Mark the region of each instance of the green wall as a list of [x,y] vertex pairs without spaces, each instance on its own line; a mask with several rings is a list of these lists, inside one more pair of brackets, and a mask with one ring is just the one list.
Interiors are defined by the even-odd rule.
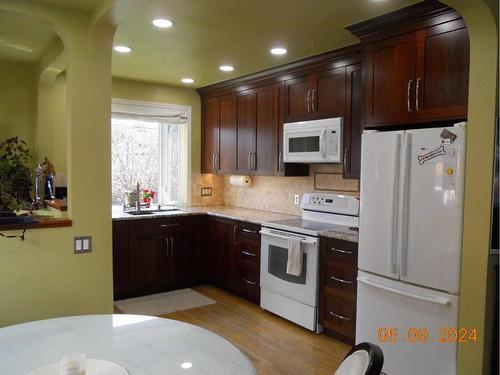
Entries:
[[67,171],[67,107],[67,92],[66,75],[64,72],[52,78],[40,79],[38,86],[38,98],[36,129],[37,160],[40,162],[46,157],[54,164],[56,171],[56,175]]
[[34,66],[12,63],[13,62],[0,61],[0,142],[4,141],[5,139],[16,135],[27,142],[30,148],[33,152],[34,142],[35,102],[36,98],[35,77],[35,71]]
[[[69,215],[73,221],[72,227],[66,228],[27,230],[25,241],[0,238],[0,326],[59,316],[104,313],[113,312],[112,271],[112,246],[110,180],[110,118],[111,86],[111,53],[115,27],[103,19],[94,20],[91,13],[62,7],[56,7],[42,3],[22,0],[1,0],[0,11],[26,14],[52,27],[62,39],[67,57],[67,123],[66,132],[67,166],[69,189]],[[93,252],[87,254],[73,255],[73,236],[92,235]],[[2,78],[0,85],[0,97],[12,95]],[[18,116],[25,111],[12,100],[10,104]]]
[[192,172],[199,172],[201,161],[201,103],[198,93],[193,89],[184,88],[146,82],[116,78],[112,79],[112,94],[114,98],[164,103],[191,106],[192,116],[192,152],[191,156]]

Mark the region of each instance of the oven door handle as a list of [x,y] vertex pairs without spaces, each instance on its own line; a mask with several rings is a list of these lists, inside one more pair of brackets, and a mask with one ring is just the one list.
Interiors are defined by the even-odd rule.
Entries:
[[271,233],[260,231],[261,235],[264,235],[276,238],[289,240],[287,239],[291,238],[295,238],[297,237],[301,239],[301,243],[306,244],[313,244],[313,245],[317,244],[317,240],[316,239],[314,240],[303,239],[302,237],[294,236],[288,236]]

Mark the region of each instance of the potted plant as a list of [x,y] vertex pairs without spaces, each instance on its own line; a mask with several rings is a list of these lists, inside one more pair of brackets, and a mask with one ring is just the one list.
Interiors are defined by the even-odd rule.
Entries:
[[12,137],[0,144],[0,209],[5,217],[10,212],[32,208],[32,202],[31,193],[33,182],[32,171],[28,164],[31,156],[28,148],[25,142],[17,137]]

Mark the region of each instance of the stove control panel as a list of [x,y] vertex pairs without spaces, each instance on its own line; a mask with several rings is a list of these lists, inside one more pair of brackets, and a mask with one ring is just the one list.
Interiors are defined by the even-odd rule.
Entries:
[[357,197],[350,195],[346,195],[327,193],[303,193],[301,208],[305,210],[340,214],[358,216],[359,212],[359,200]]

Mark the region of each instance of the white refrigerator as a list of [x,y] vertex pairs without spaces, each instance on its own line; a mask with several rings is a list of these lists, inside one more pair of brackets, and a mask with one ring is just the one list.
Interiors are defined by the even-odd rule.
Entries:
[[443,330],[457,328],[461,258],[465,163],[466,127],[464,122],[453,127],[384,132],[365,131],[362,136],[362,148],[359,233],[356,343],[367,341],[380,345],[384,353],[383,373],[391,375],[455,375],[457,345],[452,336],[448,341]]

